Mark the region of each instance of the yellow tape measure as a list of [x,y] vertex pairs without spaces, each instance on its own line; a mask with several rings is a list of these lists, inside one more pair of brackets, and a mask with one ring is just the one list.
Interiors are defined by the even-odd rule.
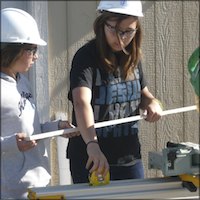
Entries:
[[90,175],[89,173],[89,185],[92,186],[100,186],[105,185],[110,183],[110,175],[109,170],[107,173],[105,177],[104,178],[102,174],[98,174],[98,176],[95,170],[94,173],[93,171]]

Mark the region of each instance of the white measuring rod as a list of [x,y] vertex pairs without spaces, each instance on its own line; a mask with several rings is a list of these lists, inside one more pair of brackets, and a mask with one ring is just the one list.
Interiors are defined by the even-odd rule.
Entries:
[[[51,137],[59,136],[65,134],[74,133],[72,132],[77,132],[80,130],[77,128],[67,128],[69,129],[65,129],[48,132],[43,133],[39,134],[36,134],[25,138],[25,140],[29,141],[30,140],[36,140],[43,139]],[[145,117],[140,115],[138,115],[136,116],[128,117],[120,119],[112,120],[101,122],[95,123],[94,126],[95,128],[99,128],[113,125],[125,123],[141,120],[146,118]],[[161,116],[163,116],[167,115],[180,113],[185,112],[192,111],[197,109],[197,106],[195,105],[192,106],[184,107],[168,110],[163,111]]]

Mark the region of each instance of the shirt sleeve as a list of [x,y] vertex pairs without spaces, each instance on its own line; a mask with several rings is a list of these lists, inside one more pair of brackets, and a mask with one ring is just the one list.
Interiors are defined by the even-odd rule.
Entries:
[[72,61],[72,67],[70,73],[70,89],[68,97],[71,101],[72,99],[72,91],[74,88],[81,87],[87,87],[91,89],[92,89],[93,75],[93,66],[94,68],[93,59],[90,50],[84,46],[80,49],[77,52],[74,57]]
[[41,127],[42,133],[47,132],[54,131],[58,130],[58,126],[59,120],[55,120],[50,122],[46,122],[43,124],[41,124]]
[[141,61],[138,65],[139,74],[140,78],[141,89],[143,89],[147,86],[147,82],[145,76],[143,72],[142,65]]

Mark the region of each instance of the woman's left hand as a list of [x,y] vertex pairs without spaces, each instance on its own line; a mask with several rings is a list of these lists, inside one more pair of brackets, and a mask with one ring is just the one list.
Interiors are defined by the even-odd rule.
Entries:
[[158,121],[161,117],[162,113],[162,107],[160,102],[158,102],[160,101],[156,99],[152,99],[150,103],[148,105],[145,110],[146,114],[145,115],[145,120],[149,122],[154,122]]
[[[75,128],[75,126],[67,121],[61,121],[63,120],[59,121],[58,128],[60,129]],[[73,133],[69,133],[61,135],[62,137],[67,138],[71,138],[77,136],[81,135],[80,134],[80,132],[71,132]]]

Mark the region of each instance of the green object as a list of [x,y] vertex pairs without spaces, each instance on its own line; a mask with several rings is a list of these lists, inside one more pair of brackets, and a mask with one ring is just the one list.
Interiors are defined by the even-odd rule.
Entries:
[[192,54],[189,59],[188,64],[188,69],[191,76],[190,79],[190,81],[196,94],[198,95],[196,96],[200,96],[200,80],[199,82],[200,76],[200,47],[198,47]]

